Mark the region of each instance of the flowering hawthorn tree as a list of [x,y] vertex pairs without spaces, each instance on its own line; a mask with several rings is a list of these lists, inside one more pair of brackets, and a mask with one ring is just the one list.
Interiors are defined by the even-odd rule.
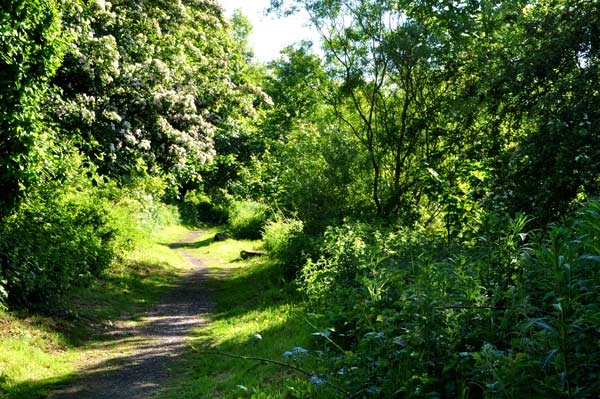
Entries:
[[252,113],[254,104],[261,98],[262,92],[236,71],[240,69],[236,64],[247,60],[234,53],[240,48],[232,43],[234,37],[219,5],[214,0],[180,0],[168,2],[153,0],[142,3],[132,0],[118,2],[69,0],[63,18],[71,44],[55,82],[60,89],[56,95],[56,119],[81,150],[88,155],[104,174],[121,177],[130,177],[144,172],[166,176],[174,187],[201,180],[201,173],[214,156],[213,135],[218,123],[231,115]]

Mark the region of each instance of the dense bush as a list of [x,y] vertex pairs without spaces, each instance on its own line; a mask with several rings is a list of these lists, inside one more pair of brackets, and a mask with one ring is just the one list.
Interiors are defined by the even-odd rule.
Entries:
[[462,245],[448,248],[414,231],[393,231],[357,224],[327,230],[320,260],[308,262],[302,271],[301,284],[319,315],[314,321],[321,331],[314,332],[323,341],[317,344],[325,349],[329,379],[361,395],[384,398],[401,397],[413,398],[434,397],[495,398],[516,397],[557,398],[596,397],[600,392],[597,371],[600,361],[600,332],[598,274],[600,226],[600,202],[591,202],[574,220],[553,227],[547,235],[534,237],[524,232],[526,218],[493,218],[484,224],[486,235],[474,236]]
[[284,266],[284,273],[287,278],[292,279],[296,277],[296,274],[306,260],[307,254],[313,250],[313,246],[311,238],[304,234],[302,221],[295,219],[287,219],[279,216],[276,220],[270,221],[264,227],[263,237],[264,247],[268,252],[270,257],[277,260],[280,264]]
[[220,195],[214,195],[211,197],[197,190],[187,192],[183,200],[179,204],[179,208],[183,222],[189,225],[196,225],[200,223],[221,224],[227,224],[229,199],[223,193],[219,192]]
[[89,176],[74,174],[67,182],[47,184],[29,192],[17,209],[0,223],[0,300],[14,306],[50,306],[67,294],[71,288],[87,284],[109,267],[114,259],[124,254],[153,231],[162,226],[177,222],[177,212],[174,207],[165,205],[159,199],[166,185],[159,179],[139,179],[125,187],[119,187],[112,183],[105,183],[91,172],[87,172]]
[[96,275],[109,266],[114,254],[115,236],[116,230],[110,219],[110,203],[100,195],[97,189],[80,185],[74,186],[56,185],[30,192],[16,210],[8,217],[3,220],[0,226],[0,275],[6,289],[8,303],[22,305],[43,304],[58,298],[74,286],[87,283],[92,276]]
[[228,227],[233,236],[237,238],[248,239],[257,239],[261,238],[263,228],[267,221],[271,213],[269,207],[258,202],[252,201],[233,201],[229,211],[229,220]]
[[117,253],[122,253],[132,248],[137,243],[146,239],[148,235],[164,226],[179,223],[179,215],[176,206],[165,204],[162,200],[167,185],[160,177],[139,177],[125,186],[119,186],[112,183],[105,186],[102,194],[108,197],[111,203],[111,221],[116,230]]

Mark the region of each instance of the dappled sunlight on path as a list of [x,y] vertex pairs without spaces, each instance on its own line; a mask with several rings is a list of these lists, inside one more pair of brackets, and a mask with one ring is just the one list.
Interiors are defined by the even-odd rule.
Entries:
[[[119,320],[102,336],[102,340],[89,350],[86,356],[85,366],[80,370],[80,375],[74,385],[66,387],[54,392],[49,398],[54,399],[152,398],[157,396],[161,383],[168,375],[173,361],[184,352],[188,338],[192,336],[192,328],[207,324],[206,317],[213,307],[208,290],[205,286],[210,273],[205,263],[181,249],[177,249],[192,266],[189,272],[183,276],[178,286],[171,290],[152,310],[136,320]],[[201,232],[191,232],[181,243],[170,244],[172,248],[181,248],[194,242],[199,236]]]

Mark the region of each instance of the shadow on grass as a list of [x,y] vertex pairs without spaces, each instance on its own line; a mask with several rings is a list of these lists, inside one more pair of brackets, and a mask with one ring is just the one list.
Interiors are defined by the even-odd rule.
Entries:
[[[129,339],[128,345],[136,344],[131,340],[131,334],[124,330],[119,331],[125,336],[116,335],[112,338],[107,332],[112,329],[112,325],[127,320],[133,322],[142,320],[146,310],[179,281],[176,273],[166,271],[164,265],[138,261],[125,264],[126,272],[121,273],[115,272],[105,276],[86,287],[78,288],[65,301],[69,306],[51,309],[34,311],[18,311],[14,316],[26,323],[41,329],[56,332],[67,347],[76,348],[92,345],[104,345],[108,350],[119,351],[120,339]],[[27,381],[17,384],[11,381],[0,381],[5,390],[0,389],[0,398],[44,398],[46,392],[60,386],[74,382],[75,375],[63,375],[54,378],[36,381]],[[100,371],[102,366],[98,369],[83,370],[83,376],[95,377]],[[130,360],[138,364],[151,359],[137,358],[123,359],[123,365]],[[177,334],[177,329],[170,329],[171,333]],[[71,397],[84,397],[79,394]],[[113,399],[120,397],[112,395]]]
[[[156,265],[138,263],[132,267],[137,271],[134,275],[111,276],[75,297],[72,308],[77,317],[66,333],[74,345],[93,344],[118,356],[89,365],[79,371],[78,377],[66,376],[56,379],[24,382],[11,388],[7,398],[43,398],[43,392],[53,391],[52,399],[92,399],[147,398],[157,394],[171,367],[181,371],[180,365],[188,364],[189,351],[185,342],[187,337],[203,338],[202,328],[193,333],[189,329],[203,325],[205,321],[197,316],[206,314],[213,308],[206,295],[207,291],[213,291],[219,302],[217,309],[210,312],[213,320],[232,320],[249,312],[267,309],[279,303],[290,303],[294,290],[282,282],[279,266],[265,258],[245,261],[234,274],[226,275],[215,273],[194,273],[184,278],[181,283],[175,284],[175,273],[156,273]],[[206,239],[188,244],[172,244],[168,247],[181,250],[181,254],[192,263],[199,262],[185,252],[185,248],[196,248],[212,245],[213,239]],[[295,336],[294,328],[284,325],[273,329],[273,335]],[[174,287],[150,313],[142,314],[149,304],[158,300],[170,287]],[[89,332],[105,328],[108,333],[100,334],[90,341]],[[109,321],[115,319],[121,314],[121,322],[116,322],[114,327],[108,328]],[[243,352],[245,346],[239,348],[231,347],[232,351]],[[256,367],[256,363],[249,363],[251,369]],[[125,320],[139,322],[129,324]],[[189,374],[183,371],[182,378]]]
[[214,243],[214,238],[208,238],[201,240],[190,243],[182,242],[173,243],[167,244],[161,243],[161,245],[167,245],[169,248],[174,249],[196,249],[200,248],[207,247]]
[[235,260],[235,264],[242,264],[247,268],[248,263],[252,264],[252,272],[234,276],[229,276],[225,279],[211,280],[207,283],[218,293],[227,293],[227,295],[219,295],[219,304],[213,316],[215,320],[237,317],[250,312],[263,310],[271,307],[275,304],[283,302],[293,302],[297,297],[294,286],[290,283],[286,284],[281,276],[281,267],[274,262],[265,258],[249,261]]

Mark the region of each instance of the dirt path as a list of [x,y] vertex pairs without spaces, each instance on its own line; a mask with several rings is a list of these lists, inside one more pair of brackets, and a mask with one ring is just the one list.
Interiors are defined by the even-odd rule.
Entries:
[[[80,376],[74,385],[53,393],[49,398],[54,399],[131,399],[153,398],[157,396],[161,382],[168,376],[170,364],[184,351],[192,328],[207,324],[205,317],[213,307],[207,290],[204,286],[208,275],[208,270],[205,264],[182,249],[186,243],[193,243],[202,232],[192,232],[184,239],[169,246],[173,249],[177,249],[184,258],[193,265],[191,271],[182,277],[181,282],[156,304],[153,309],[136,322],[128,320],[117,321],[97,349],[92,350],[86,366],[80,371]],[[103,354],[108,346],[115,356],[107,359]]]

